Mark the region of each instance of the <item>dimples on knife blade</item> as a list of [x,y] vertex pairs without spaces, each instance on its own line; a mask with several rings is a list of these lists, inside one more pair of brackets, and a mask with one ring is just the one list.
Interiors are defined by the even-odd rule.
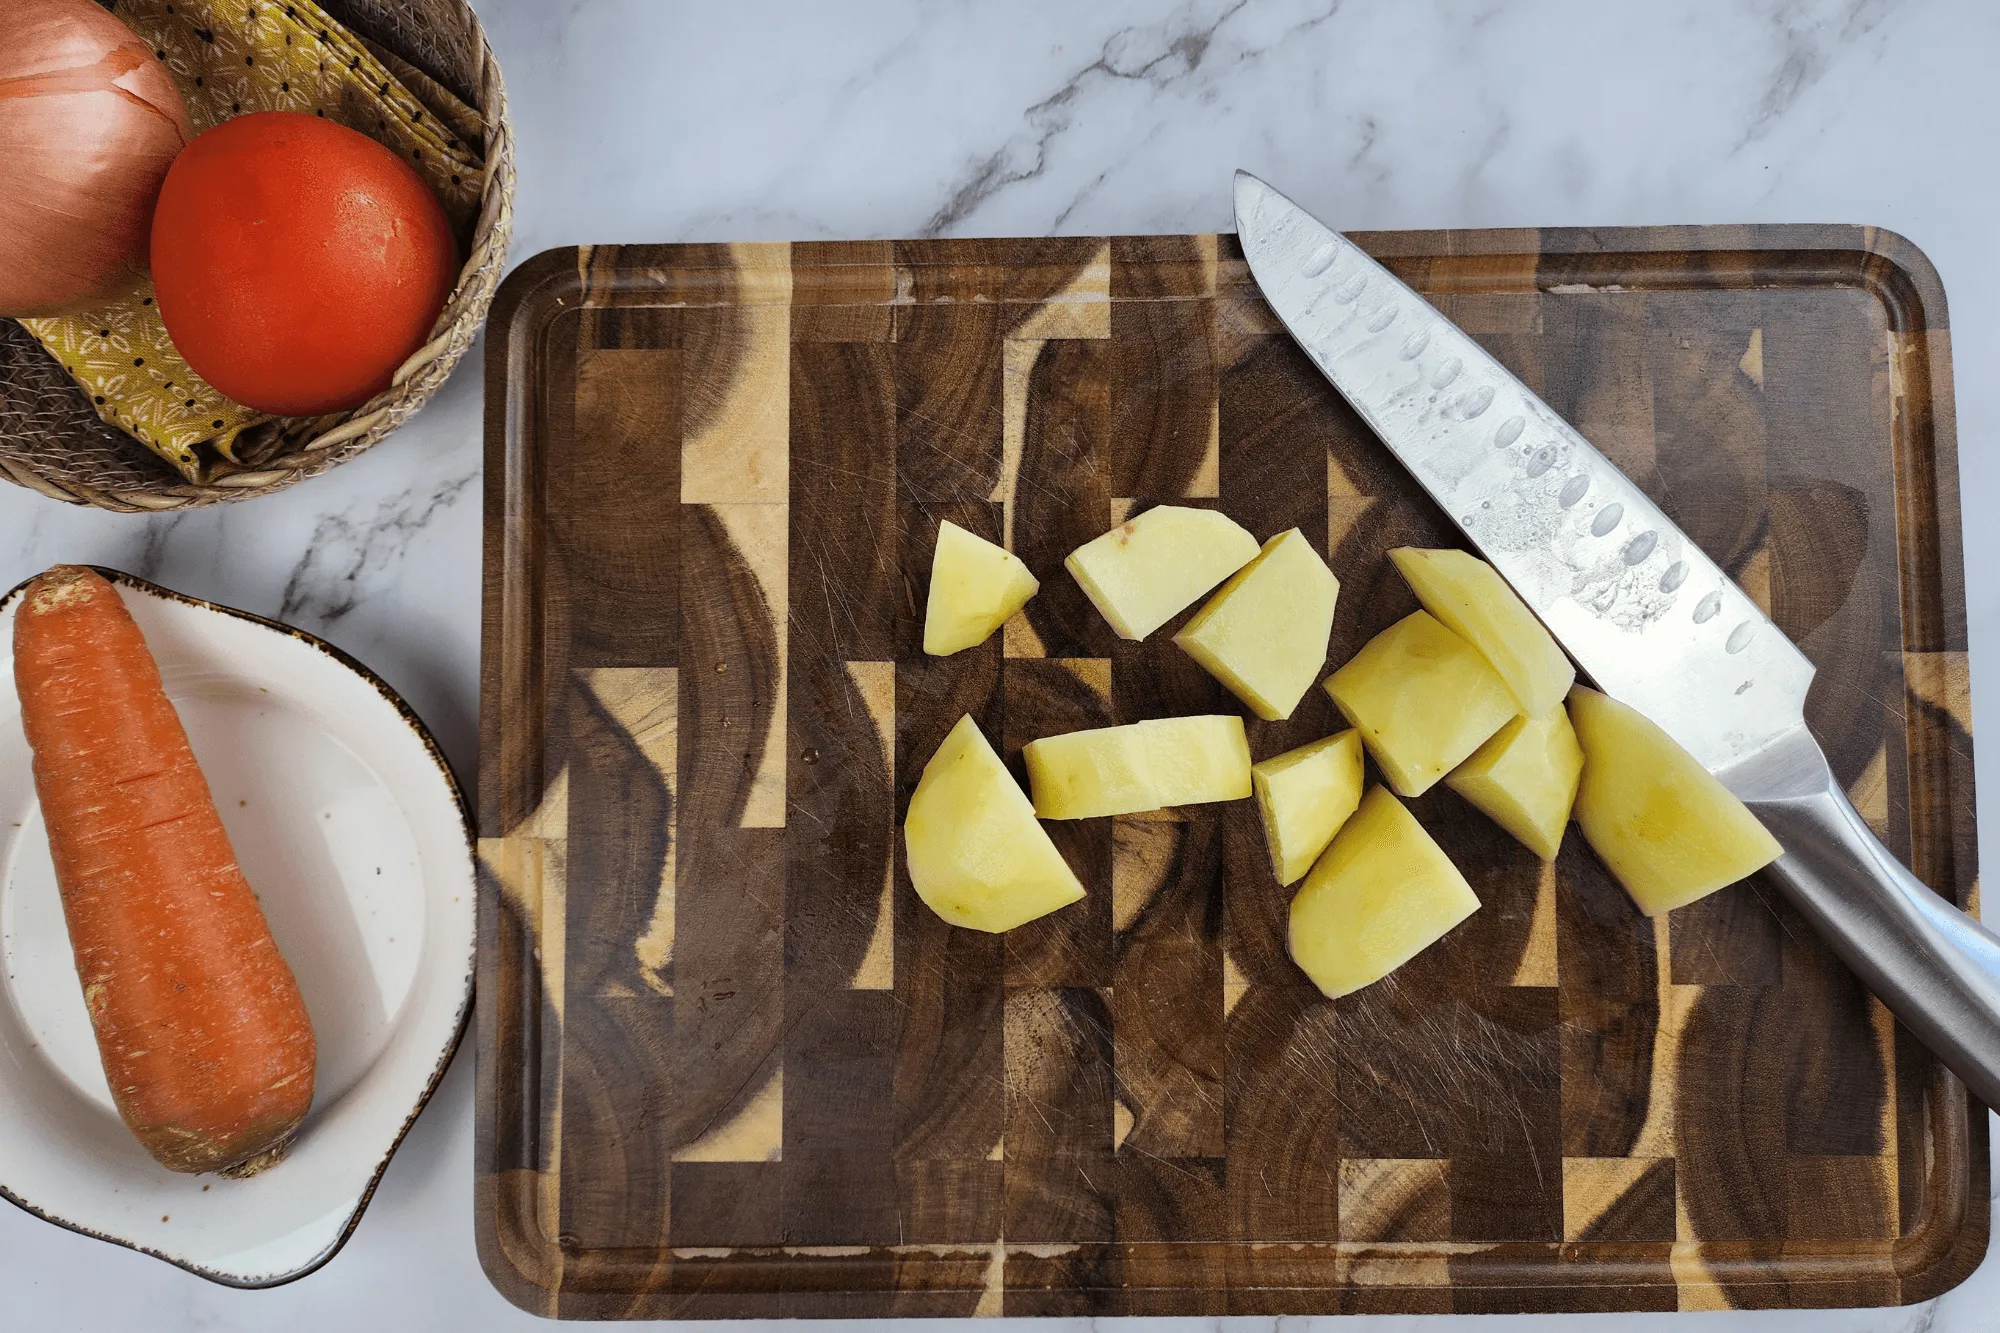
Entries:
[[1376,261],[1263,182],[1239,172],[1234,197],[1240,242],[1264,296],[1331,383],[1524,598],[1600,687],[1644,711],[1712,771],[1724,771],[1800,725],[1813,666],[1751,600],[1618,469],[1477,343]]

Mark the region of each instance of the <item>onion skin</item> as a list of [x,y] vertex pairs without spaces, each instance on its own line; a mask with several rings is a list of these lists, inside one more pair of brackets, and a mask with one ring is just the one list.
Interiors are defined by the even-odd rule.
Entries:
[[0,0],[0,224],[0,316],[41,317],[75,312],[131,289],[145,274],[153,208],[166,171],[192,134],[183,100],[151,47],[93,0]]

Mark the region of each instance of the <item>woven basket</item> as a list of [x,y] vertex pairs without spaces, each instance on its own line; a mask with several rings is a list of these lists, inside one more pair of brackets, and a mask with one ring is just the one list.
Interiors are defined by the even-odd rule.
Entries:
[[321,0],[322,6],[356,33],[416,66],[484,114],[486,173],[479,214],[464,267],[428,342],[397,370],[391,387],[353,411],[308,419],[283,419],[245,433],[241,466],[221,465],[208,483],[191,484],[139,443],[99,419],[87,397],[33,337],[13,320],[0,319],[0,475],[55,499],[120,512],[166,511],[244,499],[294,484],[358,455],[403,423],[439,387],[477,336],[501,276],[511,227],[515,177],[511,134],[501,73],[471,7],[462,0]]

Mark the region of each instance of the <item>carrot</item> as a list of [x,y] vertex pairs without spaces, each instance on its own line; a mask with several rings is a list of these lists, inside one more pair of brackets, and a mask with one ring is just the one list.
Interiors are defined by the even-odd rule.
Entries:
[[143,636],[112,584],[90,569],[57,565],[26,586],[14,629],[14,672],[72,948],[109,1086],[124,1122],[159,1163],[175,1171],[249,1174],[281,1159],[313,1099],[316,1042],[294,976],[276,947],[255,895],[240,870],[209,790]]

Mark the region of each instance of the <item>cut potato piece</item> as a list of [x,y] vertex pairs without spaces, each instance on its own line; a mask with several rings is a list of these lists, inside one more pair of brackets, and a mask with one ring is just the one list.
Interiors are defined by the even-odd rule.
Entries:
[[1479,900],[1453,863],[1402,804],[1382,786],[1371,789],[1314,866],[1290,908],[1289,946],[1292,958],[1326,995],[1336,999],[1377,981],[1432,944],[1479,908]]
[[1030,803],[969,714],[958,722],[928,762],[909,803],[904,829],[909,877],[918,896],[949,924],[998,933],[1045,915],[1084,897],[1083,887],[1035,816]]
[[1032,741],[1023,748],[1035,813],[1047,819],[1072,819],[1131,813],[1157,808],[1147,747],[1139,724],[1073,732]]
[[1518,717],[1506,725],[1466,761],[1445,778],[1447,785],[1547,862],[1556,859],[1577,791],[1584,758],[1564,708],[1559,705],[1536,717]]
[[1779,844],[1740,800],[1654,723],[1628,705],[1581,686],[1570,692],[1569,711],[1585,759],[1574,815],[1590,844],[1646,914],[1652,916],[1686,905],[1765,866],[1783,853]]
[[1365,743],[1397,794],[1410,798],[1421,794],[1470,755],[1520,710],[1512,694],[1480,653],[1424,611],[1417,611],[1380,633],[1324,683],[1345,718],[1360,731]]
[[1484,561],[1458,550],[1405,548],[1390,551],[1393,560],[1426,610],[1483,654],[1512,692],[1522,713],[1538,718],[1562,702],[1575,678],[1574,667],[1551,635],[1497,571]]
[[1360,802],[1363,785],[1363,751],[1359,731],[1347,730],[1256,764],[1250,771],[1277,883],[1288,886],[1304,876]]
[[1243,721],[1236,715],[1206,715],[1148,720],[1137,724],[1144,740],[1152,786],[1152,809],[1249,798],[1252,793],[1251,758]]
[[940,523],[933,560],[924,631],[924,651],[931,655],[949,655],[981,643],[1037,593],[1040,583],[1016,555],[948,521]]
[[1174,640],[1263,720],[1288,719],[1325,664],[1339,583],[1310,541],[1296,527],[1267,541],[1256,559],[1232,576]]
[[1224,515],[1210,510],[1158,505],[1070,553],[1064,565],[1121,638],[1141,640],[1259,555],[1258,543],[1249,532]]
[[1175,806],[1245,798],[1251,794],[1250,756],[1242,719],[1231,714],[1150,720],[1126,726],[1081,731],[1040,739],[1023,747],[1037,814],[1049,819],[1076,819],[1135,813]]

